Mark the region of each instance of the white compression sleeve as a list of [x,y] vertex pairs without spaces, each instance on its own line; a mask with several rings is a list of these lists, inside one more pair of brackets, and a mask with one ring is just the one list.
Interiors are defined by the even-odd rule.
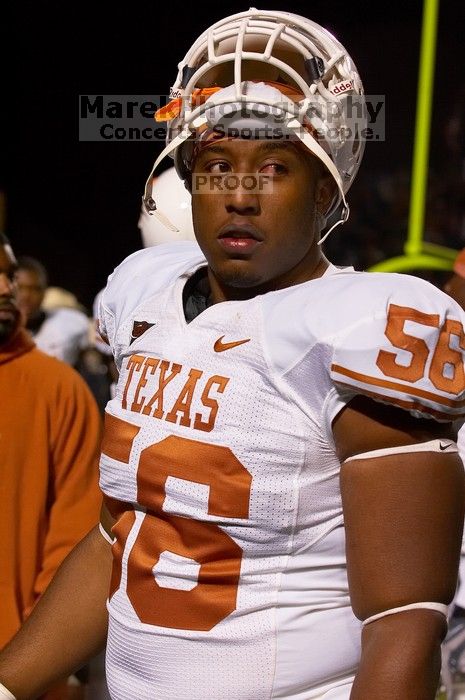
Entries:
[[343,464],[356,460],[366,459],[386,456],[394,454],[410,453],[415,452],[434,452],[457,453],[458,449],[456,443],[448,439],[436,439],[427,442],[410,444],[374,450],[352,456],[344,460]]
[[405,611],[416,609],[430,609],[443,614],[447,619],[448,611],[448,606],[444,604],[435,602],[419,602],[390,609],[376,614],[369,617],[362,622],[363,627],[364,626],[383,617]]
[[15,696],[2,684],[0,682],[0,700],[16,700]]

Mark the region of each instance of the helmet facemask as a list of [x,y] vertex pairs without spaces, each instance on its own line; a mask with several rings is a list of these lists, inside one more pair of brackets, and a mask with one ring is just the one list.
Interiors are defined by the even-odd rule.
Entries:
[[[154,169],[167,153],[174,157],[176,169],[183,179],[188,178],[193,142],[208,128],[213,129],[221,123],[220,119],[237,133],[238,113],[246,120],[261,113],[263,124],[280,125],[285,135],[296,138],[325,165],[337,185],[337,194],[325,216],[331,215],[342,201],[343,209],[339,224],[347,219],[349,210],[345,197],[358,169],[364,148],[360,135],[366,123],[366,113],[362,85],[354,64],[342,45],[326,30],[307,19],[288,13],[252,9],[218,22],[200,36],[180,64],[177,80],[171,90],[172,102],[168,107],[171,111],[167,134],[167,146],[157,160]],[[144,203],[149,213],[157,207],[145,190]]]

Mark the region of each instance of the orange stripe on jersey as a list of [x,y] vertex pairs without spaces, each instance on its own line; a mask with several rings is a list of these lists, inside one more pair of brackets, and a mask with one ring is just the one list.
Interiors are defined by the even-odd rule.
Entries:
[[[411,402],[389,396],[385,394],[381,394],[373,392],[357,387],[361,394],[368,397],[401,407],[401,408],[409,410],[416,410],[422,413],[426,413],[439,420],[453,421],[458,418],[465,417],[465,413],[446,413],[433,409],[418,402],[414,401]],[[338,382],[340,384],[354,389],[354,385]]]
[[[333,364],[331,370],[338,373],[361,382],[375,386],[387,388],[395,391],[399,391],[417,396],[454,408],[465,406],[465,400],[457,400],[446,398],[435,393],[426,391],[415,387],[380,379],[367,375],[362,374],[337,365]],[[386,398],[389,399],[388,395]]]
[[113,459],[121,462],[128,463],[133,440],[141,428],[118,418],[108,413],[105,413],[104,428],[104,434],[101,449],[102,453]]

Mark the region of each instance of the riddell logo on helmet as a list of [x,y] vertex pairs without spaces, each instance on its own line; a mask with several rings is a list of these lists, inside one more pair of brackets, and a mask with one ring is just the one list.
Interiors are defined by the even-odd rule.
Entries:
[[343,93],[349,90],[355,89],[354,88],[354,80],[351,80],[347,81],[342,81],[333,86],[333,87],[329,90],[331,94],[335,95]]

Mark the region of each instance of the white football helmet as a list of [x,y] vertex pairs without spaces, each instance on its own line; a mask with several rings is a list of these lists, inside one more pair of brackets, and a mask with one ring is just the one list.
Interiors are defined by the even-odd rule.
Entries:
[[[344,206],[339,224],[348,219],[349,210],[345,196],[357,172],[364,150],[363,130],[366,125],[366,111],[361,80],[354,64],[344,47],[323,27],[303,17],[287,12],[252,9],[226,18],[214,24],[198,38],[179,65],[178,75],[170,94],[172,102],[160,111],[168,115],[167,145],[157,159],[148,180],[143,200],[147,212],[156,213],[157,206],[149,191],[152,175],[162,158],[169,154],[174,157],[176,169],[184,180],[189,174],[193,138],[207,129],[215,129],[215,119],[221,111],[224,124],[226,111],[233,122],[232,115],[248,116],[262,114],[268,124],[272,121],[281,128],[283,134],[290,134],[301,141],[325,166],[336,182],[337,194],[325,216],[332,214],[342,200]],[[260,97],[250,86],[254,83],[262,83]],[[282,99],[277,99],[276,88]]]
[[138,223],[144,247],[150,247],[161,243],[179,240],[195,240],[192,218],[191,197],[173,166],[152,180],[152,196],[157,203],[157,207],[169,220],[173,227],[169,227],[157,217],[149,216],[143,206]]

